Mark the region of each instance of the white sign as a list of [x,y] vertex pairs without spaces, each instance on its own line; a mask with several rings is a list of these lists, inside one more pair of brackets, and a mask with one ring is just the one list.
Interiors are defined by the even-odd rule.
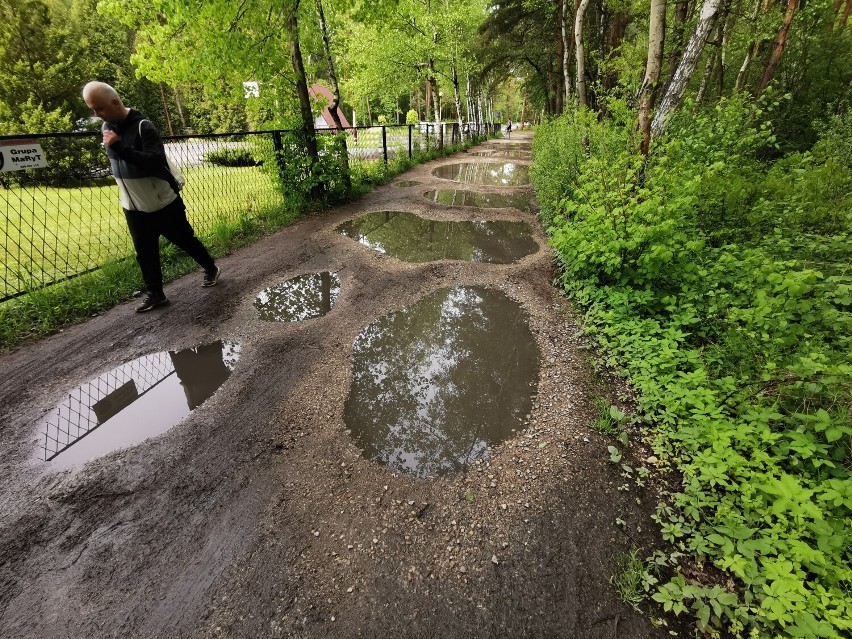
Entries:
[[34,139],[16,139],[12,140],[0,140],[0,172],[6,172],[36,168],[44,168],[48,166],[47,160],[39,143]]

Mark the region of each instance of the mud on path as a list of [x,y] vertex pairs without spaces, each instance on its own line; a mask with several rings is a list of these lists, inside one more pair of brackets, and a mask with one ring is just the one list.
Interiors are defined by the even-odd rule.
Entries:
[[[461,186],[432,176],[431,169],[464,157],[464,153],[419,166],[399,178],[422,182],[411,187],[383,186],[355,203],[314,215],[220,261],[223,275],[215,289],[200,289],[200,274],[167,285],[171,306],[138,316],[131,301],[42,341],[0,356],[0,474],[0,635],[5,637],[666,637],[622,602],[609,582],[617,552],[648,543],[654,499],[635,488],[617,490],[625,482],[608,459],[608,439],[590,429],[596,388],[571,309],[554,286],[553,257],[534,215],[516,210],[439,206],[420,194],[437,186],[495,192],[522,188]],[[362,457],[342,418],[349,386],[353,340],[367,324],[442,287],[480,284],[503,292],[524,306],[541,353],[541,376],[528,427],[490,451],[490,458],[467,473],[426,481],[399,474]],[[242,354],[230,378],[214,396],[167,433],[72,470],[55,473],[35,457],[39,421],[75,386],[134,358],[157,351],[187,348],[221,339],[239,340]],[[359,214],[379,210],[407,211],[436,220],[523,220],[531,223],[540,251],[508,265],[445,261],[411,265],[379,254],[335,232],[336,225]],[[259,290],[301,273],[337,271],[342,291],[331,313],[302,323],[261,322],[252,303]],[[467,154],[465,161],[495,161]]]

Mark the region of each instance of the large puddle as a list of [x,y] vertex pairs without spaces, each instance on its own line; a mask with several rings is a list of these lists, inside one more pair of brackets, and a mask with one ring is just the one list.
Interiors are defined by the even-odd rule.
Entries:
[[417,263],[444,259],[503,264],[511,263],[538,250],[538,246],[532,236],[532,229],[527,223],[508,221],[478,221],[448,222],[429,220],[407,212],[379,211],[362,215],[339,226],[339,232],[379,252],[390,255],[404,261]]
[[539,352],[522,307],[501,292],[480,287],[443,288],[410,306],[380,318],[365,328],[354,341],[352,386],[344,408],[344,420],[367,457],[398,471],[425,478],[467,469],[475,460],[488,457],[487,447],[509,437],[513,429],[521,429],[526,415],[530,412],[539,374]]
[[130,446],[169,430],[210,397],[228,379],[239,357],[240,345],[231,341],[218,341],[213,343],[179,351],[160,352],[144,356],[122,365],[70,391],[66,400],[59,404],[43,423],[41,439],[42,459],[49,461],[54,468],[65,468],[85,462],[114,450]]
[[530,212],[534,210],[533,195],[529,192],[483,193],[465,190],[441,189],[428,191],[422,194],[428,199],[438,204],[450,206],[468,206],[486,208],[514,208],[524,211]]
[[432,173],[437,177],[464,183],[495,186],[518,186],[530,184],[528,165],[507,162],[505,163],[454,163],[441,166],[434,169]]
[[340,292],[340,280],[334,273],[321,272],[298,276],[267,288],[260,292],[254,302],[261,319],[269,321],[291,322],[305,320],[324,315],[330,311]]

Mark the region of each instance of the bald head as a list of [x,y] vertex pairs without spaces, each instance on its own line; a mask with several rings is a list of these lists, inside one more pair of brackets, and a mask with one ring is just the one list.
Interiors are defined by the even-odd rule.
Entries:
[[111,86],[103,82],[93,81],[86,84],[83,89],[82,94],[83,100],[95,115],[110,123],[115,124],[123,121],[126,117],[129,110],[124,106],[122,101],[116,90]]
[[116,99],[121,100],[116,90],[108,84],[98,81],[91,81],[84,86],[82,93],[84,101],[90,96],[102,97],[108,100]]

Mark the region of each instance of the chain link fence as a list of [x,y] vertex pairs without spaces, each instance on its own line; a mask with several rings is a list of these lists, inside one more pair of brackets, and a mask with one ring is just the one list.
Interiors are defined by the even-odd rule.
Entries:
[[[134,255],[100,132],[0,136],[0,150],[27,143],[40,145],[48,166],[12,171],[0,172],[0,209],[3,234],[0,238],[0,303],[19,296],[102,267],[106,262]],[[219,223],[255,217],[284,206],[283,185],[316,179],[306,158],[304,136],[292,131],[267,131],[263,132],[164,137],[166,153],[186,177],[186,184],[181,194],[187,205],[189,219],[199,235],[206,235]],[[345,138],[349,174],[379,162],[387,163],[398,157],[416,158],[419,154],[462,141],[462,130],[454,123],[435,124],[348,128],[335,136],[333,131],[317,130],[319,154],[333,158],[331,174],[347,170],[339,151],[343,146],[331,140]],[[485,135],[494,129],[493,125],[485,125],[465,133]]]

